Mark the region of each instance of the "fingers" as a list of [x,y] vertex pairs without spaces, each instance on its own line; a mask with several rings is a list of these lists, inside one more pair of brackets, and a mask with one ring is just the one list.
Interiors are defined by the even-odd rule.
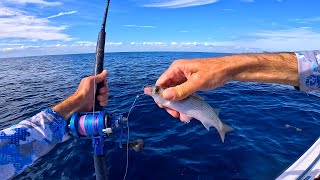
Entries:
[[161,108],[165,108],[163,105],[157,102],[155,103]]
[[98,97],[97,98],[99,101],[101,106],[106,106],[108,102],[108,88],[105,80],[104,82],[104,86],[101,88],[100,88]]
[[96,82],[99,83],[105,81],[106,77],[108,73],[106,70],[103,70],[101,73],[95,76]]
[[108,102],[108,100],[98,103],[102,106],[106,106]]
[[168,74],[169,74],[170,69],[167,69],[158,79],[156,82],[156,85],[164,87],[168,87],[171,83],[171,81]]
[[193,81],[191,77],[190,79],[183,83],[174,87],[169,88],[164,90],[163,93],[163,97],[167,100],[174,101],[178,101],[183,99],[187,97],[192,94],[198,90],[198,86],[197,85],[198,83]]
[[105,86],[101,88],[100,87],[99,93],[102,94],[108,93],[108,88],[109,87]]
[[170,66],[158,79],[156,83],[156,85],[163,87],[167,87],[174,86],[178,84],[180,84],[186,81],[187,79],[185,75],[184,66],[185,68],[185,61],[183,60],[175,60]]
[[169,108],[165,108],[166,111],[172,116],[176,118],[179,118],[180,117],[180,113],[176,111]]
[[170,115],[176,118],[180,117],[180,113],[172,109],[168,108],[157,102],[156,103],[160,108],[164,108]]
[[107,93],[105,94],[99,94],[101,95],[97,96],[97,100],[98,99],[101,106],[105,106],[108,102],[108,94]]
[[105,78],[106,80],[107,72],[105,69],[103,72],[96,76],[96,81],[97,83],[102,82],[103,82],[103,88],[102,86],[99,90],[99,96],[96,98],[99,100],[99,104],[102,106],[106,106],[108,102],[108,88]]

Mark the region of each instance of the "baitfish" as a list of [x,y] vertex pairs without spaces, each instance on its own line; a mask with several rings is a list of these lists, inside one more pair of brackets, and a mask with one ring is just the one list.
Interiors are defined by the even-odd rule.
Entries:
[[193,118],[199,120],[205,127],[209,131],[209,127],[215,127],[219,133],[221,139],[223,143],[224,141],[226,133],[235,129],[223,123],[218,117],[219,113],[219,109],[214,109],[200,97],[195,95],[191,95],[184,99],[179,101],[170,101],[163,99],[162,95],[164,88],[157,86],[150,86],[144,88],[144,93],[151,96],[156,102],[161,104],[166,107],[170,108],[180,113],[180,117],[188,122]]

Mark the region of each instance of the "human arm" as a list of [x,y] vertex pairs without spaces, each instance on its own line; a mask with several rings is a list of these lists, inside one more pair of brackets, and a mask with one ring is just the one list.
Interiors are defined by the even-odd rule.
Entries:
[[[180,100],[199,90],[208,90],[216,88],[223,85],[230,80],[243,81],[263,82],[272,83],[285,84],[295,86],[301,86],[306,78],[304,78],[298,76],[304,73],[298,65],[298,61],[301,65],[301,59],[297,60],[298,54],[292,53],[262,53],[258,54],[242,54],[220,57],[186,60],[182,60],[174,61],[170,67],[161,75],[156,83],[157,85],[165,87],[172,87],[166,89],[163,93],[164,99],[176,101]],[[169,113],[175,117],[179,117],[179,113],[170,109],[166,109]]]
[[[59,143],[62,142],[68,138],[67,120],[73,113],[83,111],[91,111],[94,98],[93,96],[94,88],[94,77],[92,76],[83,79],[80,84],[76,92],[64,101],[51,108],[48,108],[32,117],[23,121],[16,125],[0,131],[0,179],[8,179],[21,173],[26,167],[30,165],[42,156],[46,154]],[[107,73],[105,70],[104,72],[96,76],[96,82],[104,82],[104,86],[100,90],[98,99],[103,106],[107,104],[108,88],[105,80]]]

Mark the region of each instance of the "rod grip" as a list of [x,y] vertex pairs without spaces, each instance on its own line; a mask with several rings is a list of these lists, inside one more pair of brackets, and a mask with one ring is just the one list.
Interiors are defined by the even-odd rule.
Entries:
[[106,166],[105,157],[104,155],[94,155],[94,163],[96,178],[96,180],[106,180],[108,179],[107,174]]
[[[106,34],[104,30],[102,29],[99,33],[96,49],[95,67],[95,73],[96,75],[101,73],[103,71],[104,63],[104,56],[105,40]],[[103,88],[103,82],[97,84],[96,92],[95,103],[95,110],[100,111],[104,110],[103,109],[102,105],[101,107],[98,100],[97,99],[98,94],[99,96],[99,91],[102,86]]]

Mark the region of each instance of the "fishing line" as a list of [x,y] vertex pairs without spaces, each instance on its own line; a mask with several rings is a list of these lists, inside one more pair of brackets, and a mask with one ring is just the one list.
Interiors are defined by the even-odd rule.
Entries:
[[93,106],[92,111],[94,117],[95,115],[95,102],[96,88],[96,81],[97,69],[97,65],[98,64],[94,63],[95,65],[94,70],[95,68],[94,72],[94,76],[93,87]]
[[130,109],[129,110],[127,117],[127,148],[126,157],[127,155],[126,162],[126,167],[125,174],[123,180],[125,180],[127,175],[129,162],[129,142],[130,134],[129,121],[129,117],[132,110],[137,100],[140,96],[145,95],[143,94],[138,94],[135,98],[135,99]]

